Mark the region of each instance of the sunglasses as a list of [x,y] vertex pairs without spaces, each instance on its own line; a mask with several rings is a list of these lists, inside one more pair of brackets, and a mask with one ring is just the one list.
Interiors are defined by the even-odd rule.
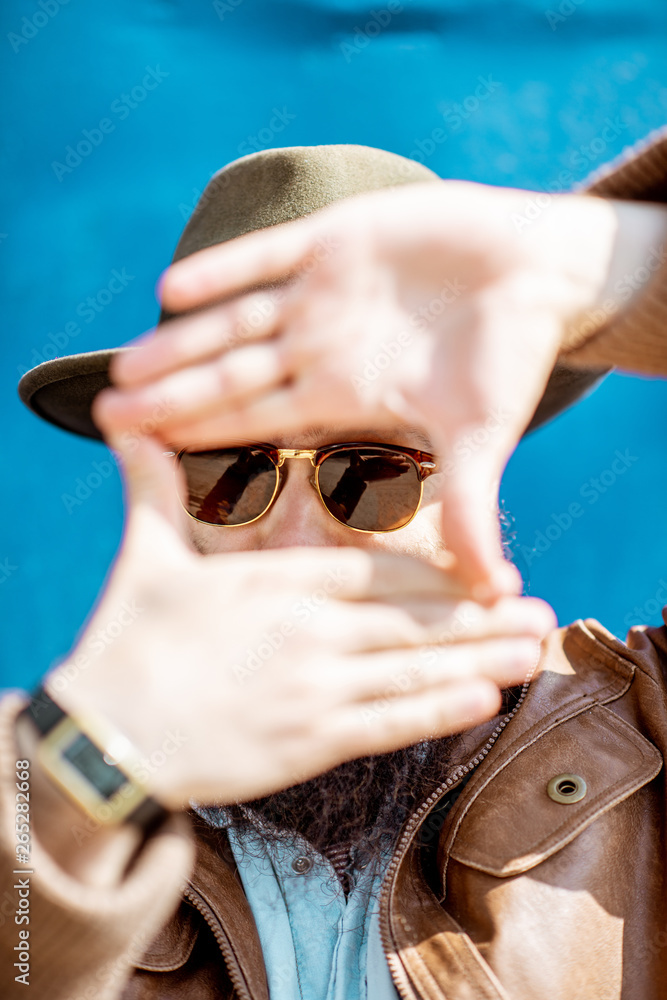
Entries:
[[232,527],[251,524],[267,513],[279,495],[285,480],[283,469],[285,459],[309,459],[315,471],[314,484],[322,504],[332,517],[353,530],[372,533],[394,531],[406,526],[415,516],[422,502],[424,480],[436,471],[436,457],[426,452],[399,446],[362,443],[343,443],[312,449],[283,449],[263,444],[199,451],[182,450],[175,456],[185,476],[187,496],[182,506],[194,520],[209,524]]

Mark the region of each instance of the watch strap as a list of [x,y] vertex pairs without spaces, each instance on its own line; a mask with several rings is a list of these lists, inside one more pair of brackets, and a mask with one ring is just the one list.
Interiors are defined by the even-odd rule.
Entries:
[[148,835],[167,818],[168,812],[131,773],[133,763],[140,759],[127,739],[102,720],[69,715],[40,684],[32,693],[28,704],[21,714],[29,720],[39,733],[38,753],[41,765],[66,795],[97,822],[107,825],[125,822],[136,824]]

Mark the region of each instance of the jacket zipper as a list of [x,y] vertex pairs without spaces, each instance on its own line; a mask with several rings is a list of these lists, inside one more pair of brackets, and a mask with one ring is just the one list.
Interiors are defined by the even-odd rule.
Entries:
[[383,948],[394,984],[400,996],[406,1000],[421,999],[413,987],[405,968],[399,957],[389,953],[390,946],[389,907],[386,907],[386,916],[382,906],[383,898],[387,895],[393,877],[406,855],[415,832],[427,814],[439,800],[484,760],[507,725],[514,717],[525,700],[535,668],[534,666],[522,687],[521,693],[514,707],[498,724],[485,744],[467,764],[457,766],[445,780],[422,804],[413,814],[405,827],[386,871],[380,898],[380,934]]
[[[453,789],[465,775],[476,768],[485,758],[507,725],[514,717],[525,700],[535,667],[523,684],[520,696],[515,706],[498,724],[485,744],[467,764],[458,766],[412,815],[400,838],[386,872],[381,893],[381,900],[388,891],[392,879],[406,854],[415,831],[425,816],[445,793]],[[212,908],[204,898],[192,885],[187,885],[182,894],[201,915],[211,930],[223,956],[232,983],[241,1000],[253,1000],[243,977],[236,957],[219,919]],[[389,954],[390,940],[388,912],[386,918],[380,906],[380,935],[383,948],[394,984],[400,996],[406,1000],[413,1000],[417,996],[399,958]]]
[[189,884],[183,892],[183,896],[196,908],[212,931],[221,952],[234,988],[241,1000],[253,1000],[247,987],[234,952],[218,918],[213,909],[199,892]]

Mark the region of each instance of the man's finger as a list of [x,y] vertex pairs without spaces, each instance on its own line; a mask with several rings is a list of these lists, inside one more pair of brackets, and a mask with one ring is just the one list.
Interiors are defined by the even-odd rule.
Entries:
[[[418,658],[425,650],[437,647],[471,644],[482,641],[515,637],[541,639],[558,625],[553,610],[540,599],[511,597],[503,598],[490,607],[449,596],[429,596],[410,594],[385,597],[383,601],[368,600],[348,603],[343,607],[337,602],[319,602],[317,615],[312,616],[304,628],[333,650],[352,656],[385,650],[406,650]],[[359,664],[357,668],[365,673],[367,668]]]
[[464,581],[470,587],[473,598],[482,601],[492,600],[506,593],[521,593],[521,578],[517,570],[504,560],[497,510],[497,488],[493,480],[493,459],[488,456],[481,456],[475,461],[458,462],[452,473],[444,477],[438,496],[442,503],[442,517],[443,537],[456,558]]
[[557,620],[551,607],[543,600],[536,598],[504,596],[489,606],[485,606],[468,599],[457,600],[449,598],[418,597],[410,596],[405,598],[398,596],[385,598],[383,605],[389,615],[393,608],[398,615],[408,616],[422,629],[420,642],[445,643],[469,642],[484,638],[529,634],[542,637],[557,627]]
[[183,559],[191,550],[187,531],[188,517],[180,502],[179,491],[186,490],[181,473],[171,456],[165,455],[160,442],[148,436],[121,434],[115,436],[111,433],[106,441],[114,451],[123,474],[127,511],[123,550],[124,556],[129,556],[130,574],[145,560],[147,565]]
[[501,706],[500,689],[491,681],[478,678],[448,684],[437,690],[430,690],[413,696],[393,698],[377,704],[369,703],[331,713],[321,724],[321,737],[324,745],[331,745],[338,754],[341,746],[345,746],[348,759],[369,755],[385,753],[417,743],[423,740],[447,736],[470,729],[495,715]]
[[312,216],[237,238],[231,241],[202,250],[179,261],[168,269],[161,283],[160,293],[162,306],[173,313],[202,306],[243,291],[260,283],[279,280],[295,272],[311,252],[317,253]]
[[106,424],[112,424],[117,429],[130,429],[149,419],[162,400],[169,399],[169,411],[164,413],[160,421],[159,434],[164,441],[171,440],[170,433],[172,429],[216,416],[221,409],[242,404],[246,397],[269,392],[284,381],[288,374],[279,351],[269,344],[254,344],[228,353],[220,357],[170,373],[152,383],[120,390],[109,388],[100,391],[96,404],[97,416]]
[[[194,420],[180,420],[172,425],[172,434],[164,440],[177,447],[188,447],[196,442],[199,447],[213,447],[245,441],[271,441],[278,426],[282,435],[299,434],[305,427],[334,425],[340,430],[355,430],[368,419],[358,410],[342,407],[339,396],[318,395],[309,389],[307,396],[302,392],[298,377],[296,381],[248,396],[225,407],[221,404],[216,415]],[[390,410],[374,412],[372,422],[374,430],[395,427],[396,419]]]
[[435,689],[451,682],[482,677],[502,687],[522,684],[534,669],[539,659],[540,645],[536,638],[512,636],[444,646],[431,645],[412,650],[389,650],[350,658],[349,669],[339,669],[339,676],[331,696],[332,700],[339,691],[343,700],[355,699],[363,703],[412,695],[427,689]]
[[131,342],[131,350],[126,350],[112,358],[109,371],[112,383],[120,388],[129,388],[160,378],[183,367],[218,356],[221,352],[241,347],[272,334],[279,316],[278,305],[275,296],[268,293],[254,294],[181,318],[169,321],[159,328]]

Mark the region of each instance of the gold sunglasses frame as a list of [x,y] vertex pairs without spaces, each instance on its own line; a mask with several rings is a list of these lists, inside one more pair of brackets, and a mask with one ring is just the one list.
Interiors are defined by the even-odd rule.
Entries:
[[[237,524],[225,525],[217,525],[194,516],[186,507],[179,495],[181,505],[190,518],[200,523],[220,528],[245,527],[256,522],[271,509],[283,485],[281,469],[287,459],[308,459],[315,470],[315,488],[323,508],[338,523],[351,530],[366,534],[387,533],[400,530],[410,524],[420,509],[423,497],[423,485],[425,480],[437,471],[437,461],[435,456],[427,452],[407,447],[382,444],[371,442],[346,442],[313,449],[286,449],[263,443],[229,445],[229,449],[244,448],[259,450],[267,456],[275,466],[276,480],[272,496],[263,511],[254,519]],[[420,488],[418,503],[411,517],[403,524],[395,528],[371,530],[353,527],[337,518],[329,509],[322,495],[319,483],[319,469],[325,460],[338,452],[352,449],[370,449],[401,455],[412,462],[417,472]],[[176,463],[180,463],[181,457],[184,453],[199,454],[209,451],[221,451],[226,449],[202,449],[190,453],[186,447],[177,452],[165,452],[165,454],[174,457]]]

